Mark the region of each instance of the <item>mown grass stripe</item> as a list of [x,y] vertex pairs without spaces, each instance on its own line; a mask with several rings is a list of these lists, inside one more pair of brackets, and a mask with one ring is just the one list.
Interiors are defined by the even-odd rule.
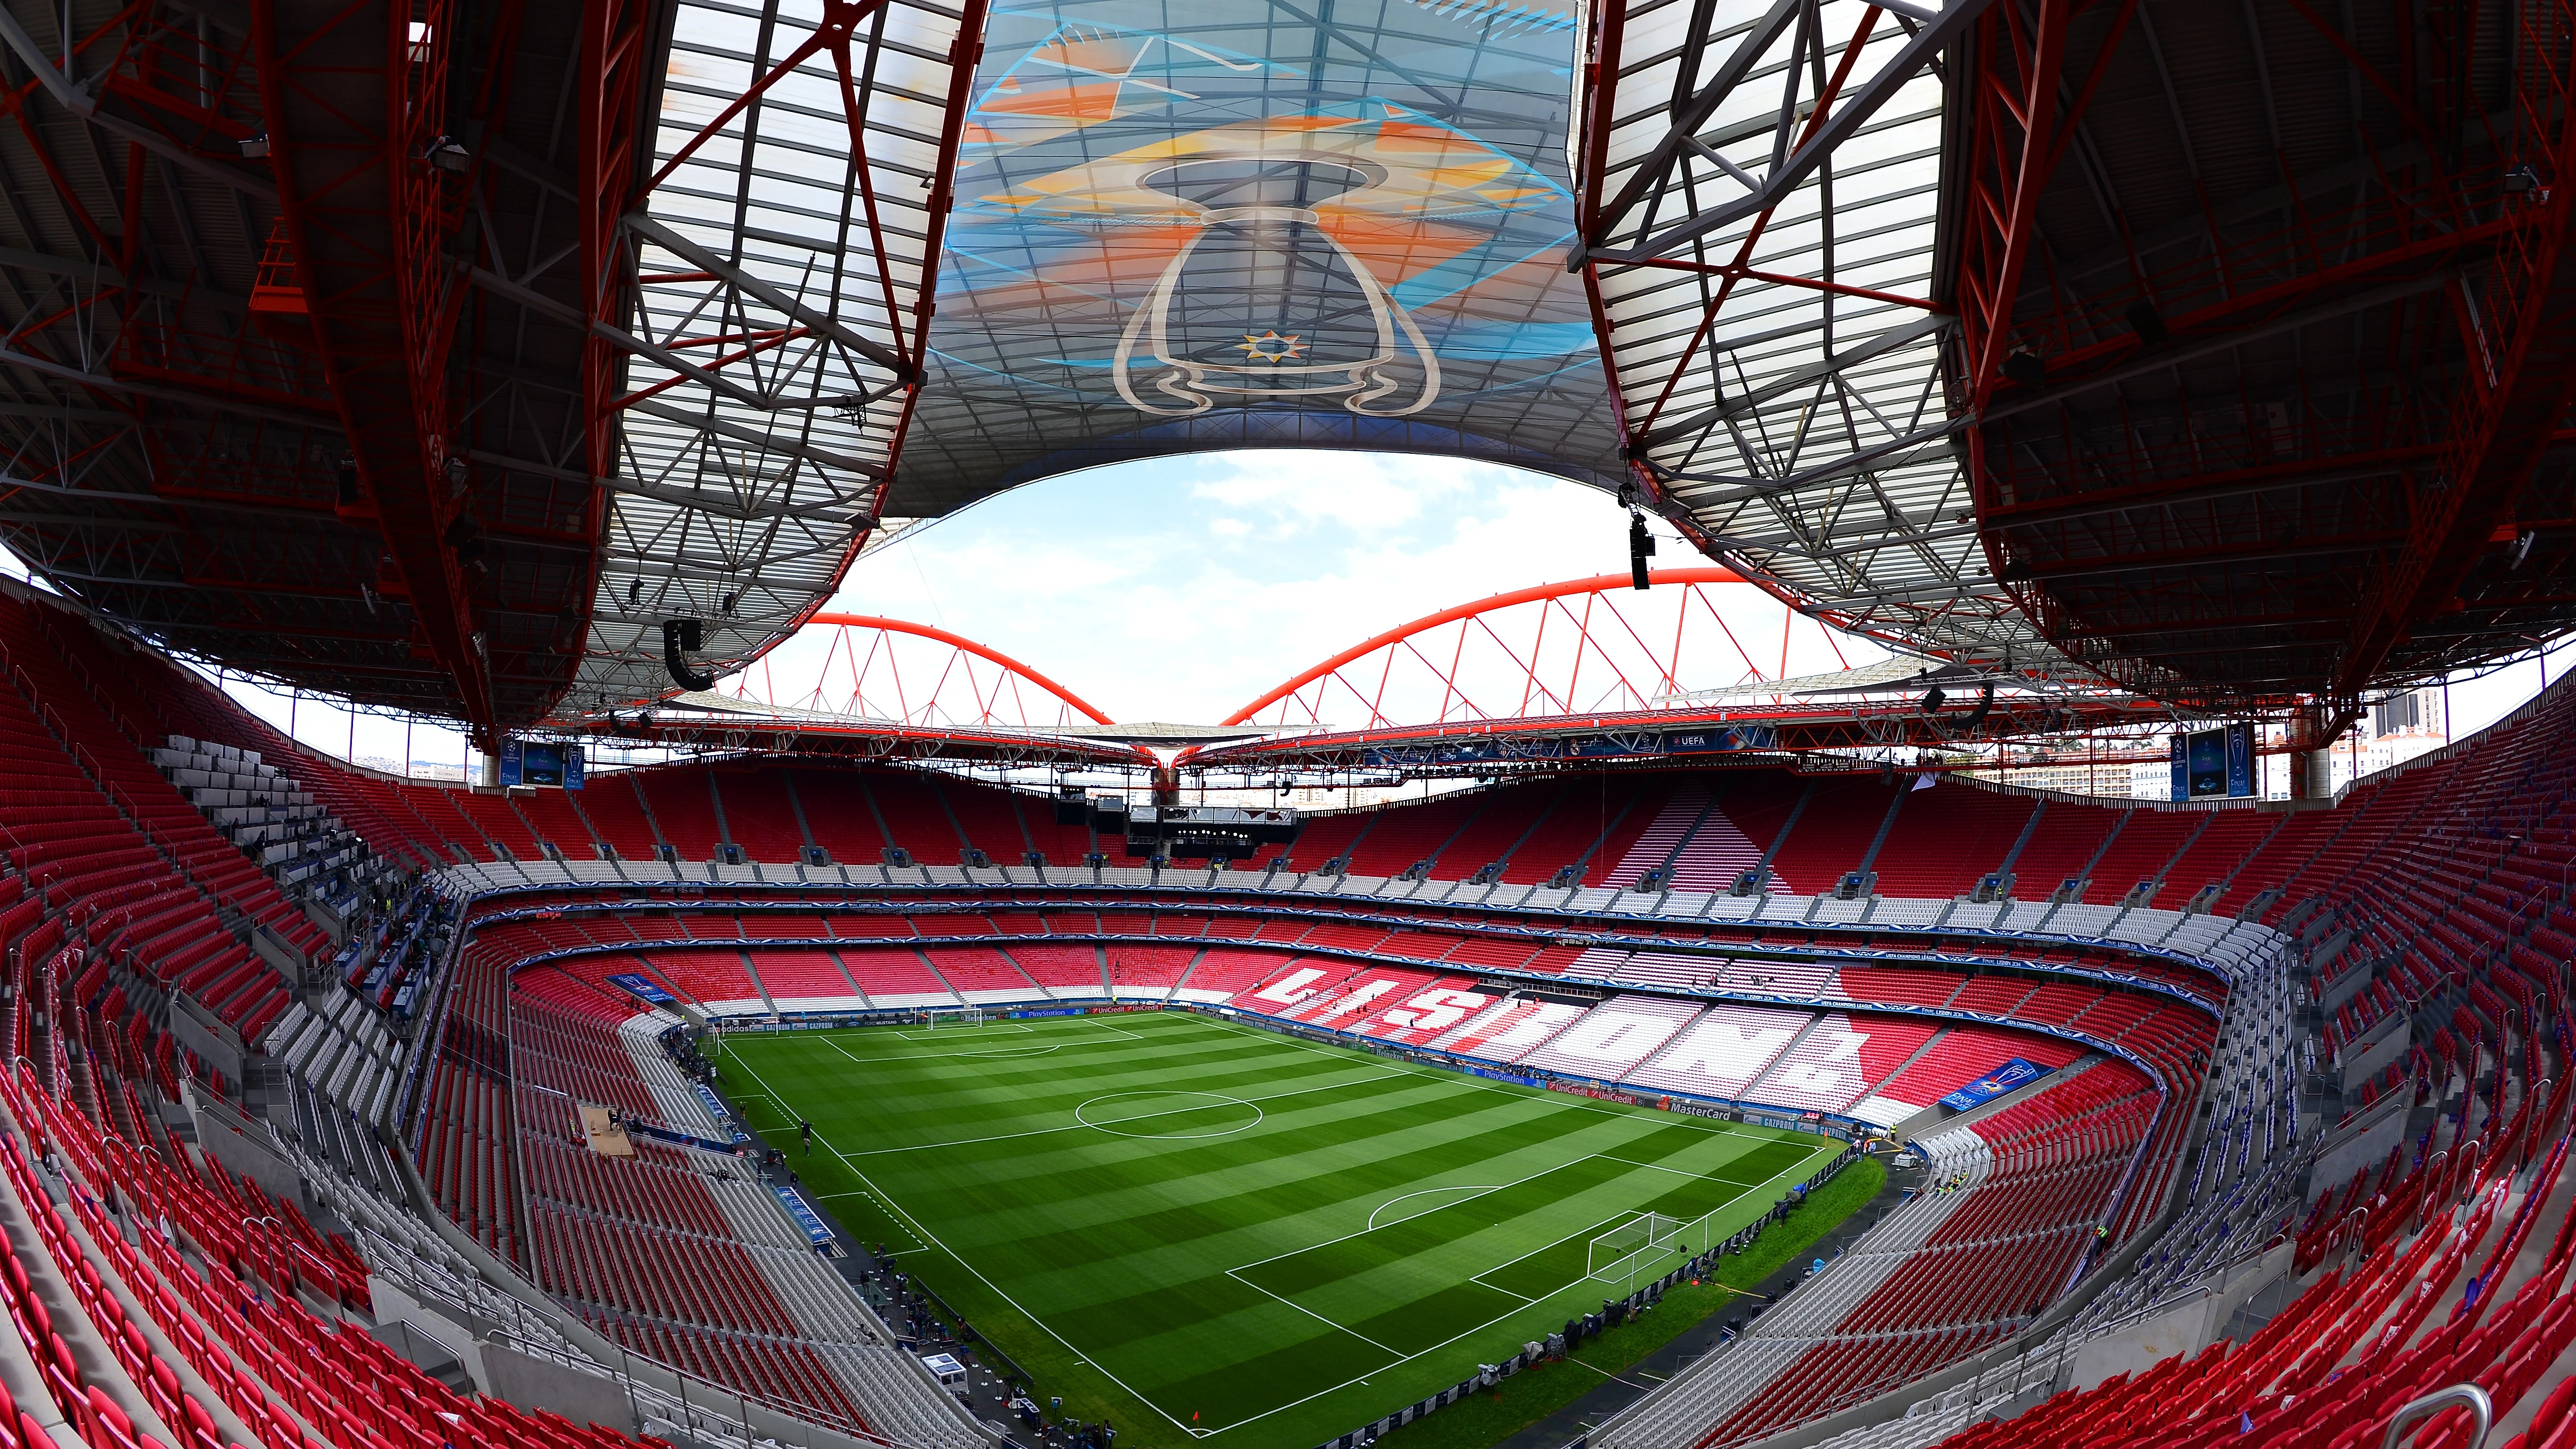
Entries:
[[[1773,1178],[1831,1151],[1818,1140],[1522,1089],[1174,1013],[1046,1020],[900,1037],[880,1029],[733,1039],[725,1083],[763,1129],[810,1117],[826,1146],[800,1164],[810,1184],[854,1231],[906,1249],[905,1263],[1084,1418],[1111,1417],[1128,1449],[1217,1437],[1230,1449],[1301,1449],[1447,1384],[1604,1297],[1604,1284],[1580,1282],[1590,1227],[1649,1210],[1690,1217],[1715,1207],[1724,1233],[1767,1208]],[[1184,1109],[1121,1125],[1118,1102],[1170,1102]],[[1081,1125],[1076,1109],[1105,1098],[1104,1128]],[[916,1250],[892,1235],[914,1224],[932,1241]],[[1157,1121],[1176,1133],[1230,1128],[1219,1136],[1148,1135]],[[1215,1098],[1258,1104],[1259,1121]]]

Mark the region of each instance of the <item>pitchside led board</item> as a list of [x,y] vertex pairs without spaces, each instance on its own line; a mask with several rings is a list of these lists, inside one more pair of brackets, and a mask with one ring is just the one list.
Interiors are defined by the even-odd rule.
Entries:
[[2171,736],[2171,770],[2172,798],[2177,801],[2221,797],[2251,797],[2256,794],[2253,726],[2248,723],[2235,723],[2222,728]]
[[534,786],[554,786],[575,790],[583,788],[584,762],[581,746],[510,739],[504,739],[499,762],[500,784],[505,787]]

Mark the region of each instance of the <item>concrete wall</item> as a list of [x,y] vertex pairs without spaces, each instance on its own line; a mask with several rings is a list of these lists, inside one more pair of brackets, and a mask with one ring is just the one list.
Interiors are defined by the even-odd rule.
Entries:
[[233,1032],[200,1018],[200,1010],[190,998],[175,994],[171,999],[170,1030],[180,1045],[190,1050],[229,1081],[239,1083],[244,1079],[244,1052]]
[[[2340,977],[2321,986],[2317,994],[2318,1006],[2330,1015],[2368,986],[2376,977],[2376,968],[2356,964]],[[2318,958],[2321,972],[2331,958],[2320,951]],[[2335,947],[2335,954],[2340,955],[2344,947],[2329,940]],[[2338,933],[2340,939],[2349,941],[2349,933]]]
[[2312,1203],[2330,1190],[2340,1188],[2358,1173],[2378,1167],[2405,1137],[2411,1093],[2401,1091],[2389,1094],[2369,1108],[2324,1147],[2310,1173],[2307,1199]]
[[2071,1360],[2069,1388],[2088,1391],[2117,1374],[2137,1375],[2171,1355],[2195,1353],[2207,1346],[2245,1302],[2292,1271],[2295,1244],[2286,1242],[2249,1261],[2227,1270],[2213,1282],[2212,1291],[2118,1332],[2080,1344]]
[[2342,1090],[2349,1093],[2403,1057],[2412,1045],[2411,1018],[2402,1012],[2391,1012],[2343,1050],[2340,1080]]
[[530,1355],[494,1342],[481,1345],[481,1361],[488,1381],[480,1380],[491,1394],[523,1410],[543,1409],[563,1416],[578,1424],[599,1424],[631,1435],[638,1427],[632,1407],[622,1383],[614,1379],[581,1372],[554,1361]]
[[2198,1298],[2118,1332],[2090,1340],[2076,1348],[2071,1365],[2071,1388],[2089,1390],[2117,1374],[2138,1375],[2166,1357],[2194,1352],[2208,1344],[2213,1328],[2210,1299]]
[[237,1175],[246,1177],[271,1196],[297,1205],[300,1211],[311,1213],[314,1206],[306,1194],[300,1173],[264,1140],[242,1130],[237,1117],[227,1107],[205,1103],[196,1097],[196,1084],[185,1084],[199,1146]]
[[481,1326],[460,1323],[446,1304],[441,1303],[436,1310],[426,1306],[394,1281],[371,1273],[368,1280],[376,1327],[374,1336],[425,1370],[433,1371],[450,1360],[462,1365],[478,1391],[490,1392],[490,1379],[482,1361]]
[[299,988],[304,985],[308,964],[302,954],[264,925],[254,924],[246,938],[247,944],[291,983]]

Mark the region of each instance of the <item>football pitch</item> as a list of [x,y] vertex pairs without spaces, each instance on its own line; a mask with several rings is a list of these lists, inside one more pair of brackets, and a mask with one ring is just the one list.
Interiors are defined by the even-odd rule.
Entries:
[[[719,1060],[727,1093],[849,1232],[889,1247],[901,1263],[1083,1419],[1111,1418],[1124,1449],[1216,1436],[1230,1449],[1305,1449],[1448,1386],[1744,1227],[1838,1151],[1836,1141],[1531,1089],[1314,1043],[1210,1017],[1173,1012],[730,1037]],[[813,1155],[798,1156],[792,1124],[801,1117],[816,1127]]]

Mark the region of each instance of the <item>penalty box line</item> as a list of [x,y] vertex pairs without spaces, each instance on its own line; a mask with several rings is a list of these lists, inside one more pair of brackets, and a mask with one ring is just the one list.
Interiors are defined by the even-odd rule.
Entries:
[[1394,1356],[1394,1362],[1400,1363],[1409,1356],[1390,1346],[1368,1337],[1354,1328],[1336,1321],[1242,1276],[1236,1269],[1228,1268],[1226,1274],[1240,1283],[1296,1311],[1347,1334],[1385,1353]]
[[[1466,1277],[1465,1281],[1519,1300],[1524,1308],[1541,1302],[1592,1278],[1589,1272],[1557,1286],[1538,1298],[1487,1280],[1488,1276],[1574,1240],[1586,1238],[1644,1213],[1646,1209],[1626,1209]],[[1472,1194],[1432,1211],[1473,1203],[1487,1196],[1592,1159],[1614,1162],[1640,1169],[1665,1171],[1737,1187],[1740,1191],[1709,1208],[1702,1218],[1736,1203],[1758,1186],[1657,1164],[1640,1163],[1608,1153],[1589,1153],[1533,1172],[1511,1182],[1474,1189]],[[1407,1355],[1288,1298],[1243,1275],[1248,1270],[1365,1236],[1380,1230],[1373,1226],[1226,1269],[1228,1276],[1307,1315],[1389,1353],[1399,1354],[1398,1362],[1416,1355]],[[1413,1220],[1408,1217],[1384,1226],[1392,1228]],[[1462,1189],[1431,1189],[1426,1191],[1467,1190]]]
[[[968,1138],[858,1150],[856,1156],[887,1155],[965,1146],[1083,1130],[1106,1131],[1101,1125],[1077,1121],[1057,1126]],[[1407,1074],[1387,1072],[1353,1081],[1330,1083],[1257,1097],[1232,1100],[1255,1105],[1310,1093],[1361,1085]],[[1159,1117],[1208,1110],[1202,1105],[1169,1109],[1118,1120],[1112,1127]],[[1143,1091],[1168,1092],[1174,1095],[1219,1095],[1180,1088],[1139,1089]],[[1129,1140],[1199,1140],[1186,1138],[1172,1139],[1133,1138]]]
[[[1359,1384],[1371,1376],[1397,1368],[1413,1360],[1436,1353],[1472,1336],[1489,1330],[1536,1305],[1547,1300],[1543,1298],[1530,1298],[1515,1291],[1484,1281],[1483,1275],[1479,1274],[1467,1280],[1478,1285],[1520,1300],[1519,1304],[1483,1322],[1463,1328],[1458,1332],[1413,1354],[1400,1354],[1391,1362],[1372,1368],[1365,1374],[1355,1376],[1342,1382],[1249,1416],[1222,1429],[1208,1432],[1220,1434],[1258,1422],[1273,1415],[1297,1408],[1305,1404]],[[1331,1326],[1349,1333],[1365,1342],[1376,1343],[1357,1332],[1309,1310],[1303,1310],[1301,1305],[1290,1303],[1290,1307],[1297,1307]],[[1561,1238],[1519,1258],[1483,1271],[1487,1273],[1495,1272],[1552,1247],[1566,1240]],[[1552,1297],[1591,1279],[1588,1273],[1551,1291],[1548,1296]],[[1616,1215],[1603,1221],[1613,1223],[1636,1214],[1632,1213]],[[1397,1352],[1382,1345],[1375,1345],[1390,1353]],[[1157,1412],[1164,1412],[1159,1405],[1155,1405]],[[1599,1230],[1600,1225],[1596,1224],[1593,1231]],[[1740,1199],[1729,1199],[1730,1204]],[[1229,1275],[1233,1274],[1235,1270],[1228,1269]],[[1603,1154],[1587,1154],[1587,1156],[1597,1156]],[[1251,1284],[1254,1288],[1259,1288],[1259,1284]],[[1720,1204],[1720,1208],[1729,1204]],[[1578,1233],[1570,1236],[1582,1236]],[[1279,1295],[1270,1294],[1273,1298]]]
[[[1549,1092],[1542,1088],[1519,1088],[1468,1073],[1443,1068],[1424,1067],[1408,1069],[1407,1074],[1464,1088],[1525,1100],[1532,1096],[1563,1098],[1551,1104],[1562,1108],[1621,1118],[1634,1118],[1638,1112],[1655,1112],[1659,1109],[1630,1104],[1626,1110],[1574,1094]],[[1318,1054],[1354,1050],[1347,1047],[1324,1047],[1292,1036],[1205,1017],[1205,1024],[1240,1035],[1250,1036]],[[1763,1142],[1777,1139],[1743,1130],[1742,1125],[1683,1114],[1661,1113],[1699,1127],[1708,1135],[1729,1137],[1746,1136]]]
[[921,1241],[908,1225],[879,1194],[863,1188],[846,1192],[813,1195],[825,1201],[852,1198],[861,1199],[873,1205],[883,1214],[896,1230],[912,1240],[912,1248],[895,1250],[899,1252],[925,1250],[929,1245]]
[[[1738,1192],[1698,1216],[1703,1219],[1742,1201],[1765,1187],[1801,1172],[1814,1162],[1823,1149],[1818,1149],[1770,1178],[1755,1183],[1709,1174],[1695,1173],[1661,1164],[1640,1163],[1610,1154],[1592,1154],[1643,1169],[1664,1171],[1721,1183],[1738,1188]],[[1645,1209],[1632,1209],[1550,1242],[1507,1262],[1484,1270],[1469,1281],[1506,1293],[1514,1291],[1485,1281],[1485,1275],[1496,1273],[1575,1239],[1605,1231],[1611,1226],[1644,1213]],[[1547,1296],[1553,1296],[1591,1278],[1590,1272],[1554,1290]]]
[[[1166,1418],[1175,1428],[1201,1438],[1206,1431],[1194,1430],[1082,1350],[1040,1317],[1026,1308],[963,1255],[950,1248],[909,1213],[819,1131],[815,1135],[866,1189],[876,1193],[898,1220],[916,1236],[972,1274],[993,1295],[1118,1387]],[[748,1068],[766,1091],[772,1091],[755,1069]]]
[[[1268,1263],[1298,1256],[1367,1235],[1379,1230],[1375,1225],[1352,1232],[1343,1234],[1261,1259],[1249,1261],[1227,1271],[1231,1273],[1258,1267]],[[1507,1183],[1485,1187],[1471,1196],[1459,1198],[1455,1204],[1444,1204],[1440,1210],[1477,1201],[1483,1197],[1564,1169],[1598,1154],[1585,1154],[1584,1157],[1571,1158],[1534,1171]],[[1413,1220],[1412,1216],[1384,1225],[1390,1229]],[[1410,1075],[1403,1073],[1391,1073],[1387,1075]]]
[[[1011,1058],[1034,1057],[1073,1048],[1113,1044],[1118,1039],[1141,1041],[1149,1038],[1105,1023],[1086,1021],[1082,1024],[1097,1032],[1106,1033],[1111,1040],[1081,1040],[993,1047],[982,1051],[912,1052],[865,1055],[854,1053],[841,1043],[840,1034],[826,1029],[812,1034],[848,1059],[861,1065],[926,1060]],[[1017,1023],[1001,1023],[1029,1035],[1044,1035],[1036,1028]],[[932,1039],[917,1034],[897,1033],[900,1039],[915,1041]]]

